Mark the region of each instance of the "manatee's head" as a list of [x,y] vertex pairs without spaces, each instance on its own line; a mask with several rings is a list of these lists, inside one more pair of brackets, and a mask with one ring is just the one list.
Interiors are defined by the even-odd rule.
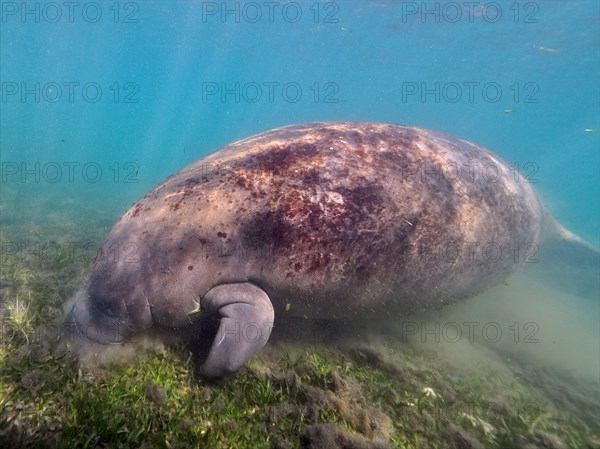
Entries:
[[57,339],[56,352],[68,352],[78,360],[86,361],[103,352],[111,346],[117,346],[132,334],[132,328],[131,323],[127,316],[119,316],[118,311],[110,308],[102,308],[102,301],[96,301],[90,296],[87,286],[78,291],[73,301],[72,305],[63,322]]
[[[213,379],[222,377],[236,372],[258,351],[267,343],[273,326],[274,312],[269,298],[263,290],[250,282],[217,285],[203,296],[198,307],[189,313],[189,325],[174,331],[180,331],[182,338],[193,343],[190,347],[194,353],[199,374],[203,377]],[[90,295],[90,285],[77,294],[75,301],[63,324],[58,344],[58,351],[68,351],[79,362],[92,362],[112,348],[118,348],[138,331],[130,318],[123,301],[104,301],[100,298]],[[159,325],[152,328],[162,335]]]
[[[134,334],[138,324],[132,320],[131,300],[131,287],[135,281],[135,272],[139,270],[139,264],[127,263],[127,258],[111,250],[116,245],[124,246],[110,236],[100,248],[84,284],[76,294],[72,301],[62,325],[59,337],[58,348],[67,350],[80,359],[85,359],[92,354],[103,352],[107,347],[119,345]],[[150,313],[146,311],[140,315],[149,317]]]

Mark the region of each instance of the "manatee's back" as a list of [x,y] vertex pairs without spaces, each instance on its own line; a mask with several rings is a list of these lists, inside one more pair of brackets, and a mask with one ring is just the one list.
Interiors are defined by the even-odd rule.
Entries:
[[[538,241],[542,211],[538,200],[527,183],[487,150],[455,138],[414,128],[372,123],[315,123],[276,129],[227,146],[174,174],[132,206],[113,230],[105,246],[123,247],[129,244],[135,259],[128,266],[122,259],[119,266],[107,260],[98,260],[91,277],[92,294],[102,297],[117,287],[130,310],[150,310],[153,320],[168,326],[186,325],[188,311],[196,308],[199,298],[215,285],[231,282],[253,281],[268,293],[277,311],[286,310],[291,314],[325,317],[357,314],[370,309],[426,309],[476,292],[502,280],[522,262],[530,243]],[[148,325],[148,313],[141,313],[140,325]],[[497,261],[493,251],[499,247],[504,253]],[[519,245],[521,254],[516,256],[509,251]],[[483,258],[482,250],[487,244],[489,254]]]

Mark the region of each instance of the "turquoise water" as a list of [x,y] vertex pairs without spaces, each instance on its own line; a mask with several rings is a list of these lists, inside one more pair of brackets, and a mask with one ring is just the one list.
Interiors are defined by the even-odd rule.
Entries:
[[[281,125],[317,120],[357,120],[402,123],[444,131],[486,146],[534,176],[537,189],[553,214],[569,228],[598,246],[600,214],[600,120],[599,4],[595,1],[498,2],[485,9],[456,2],[361,1],[276,3],[270,8],[261,2],[230,2],[160,1],[78,4],[72,10],[46,3],[26,3],[32,12],[24,15],[21,3],[3,2],[1,53],[2,106],[1,137],[3,188],[18,192],[2,199],[4,212],[13,205],[22,206],[35,196],[38,209],[28,211],[28,218],[43,224],[46,209],[53,209],[54,195],[94,205],[116,219],[134,200],[173,171],[228,142]],[[32,171],[22,182],[23,164]],[[70,180],[68,163],[77,163]]]

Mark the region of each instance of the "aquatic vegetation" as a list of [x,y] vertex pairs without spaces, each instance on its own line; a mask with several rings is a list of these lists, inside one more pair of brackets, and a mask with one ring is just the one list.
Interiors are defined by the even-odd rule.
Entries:
[[[540,395],[510,378],[502,378],[487,372],[465,378],[456,376],[449,367],[437,365],[430,357],[412,353],[410,368],[404,368],[365,347],[350,351],[311,347],[299,358],[291,358],[286,347],[271,348],[260,358],[256,357],[245,371],[218,384],[209,384],[195,377],[192,364],[185,350],[155,351],[140,355],[131,363],[88,370],[74,368],[63,358],[51,355],[35,347],[4,345],[2,349],[0,387],[0,443],[7,447],[203,447],[220,448],[231,447],[282,448],[311,447],[389,447],[400,448],[445,447],[485,447],[492,448],[555,447],[541,440],[560,441],[573,448],[594,447],[594,432],[576,416],[563,413]],[[381,358],[384,364],[372,365],[359,355],[367,351]],[[340,446],[324,446],[336,440]],[[510,397],[499,399],[509,389]],[[436,392],[435,396],[427,393],[428,388]]]

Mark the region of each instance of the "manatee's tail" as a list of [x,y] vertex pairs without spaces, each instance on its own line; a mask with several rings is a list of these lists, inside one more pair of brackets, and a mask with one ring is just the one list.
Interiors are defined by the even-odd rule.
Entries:
[[528,272],[534,276],[562,290],[581,296],[589,298],[600,298],[600,251],[591,244],[560,225],[556,220],[549,216],[546,222],[544,232],[538,247],[538,251],[535,258],[538,262],[528,264]]

